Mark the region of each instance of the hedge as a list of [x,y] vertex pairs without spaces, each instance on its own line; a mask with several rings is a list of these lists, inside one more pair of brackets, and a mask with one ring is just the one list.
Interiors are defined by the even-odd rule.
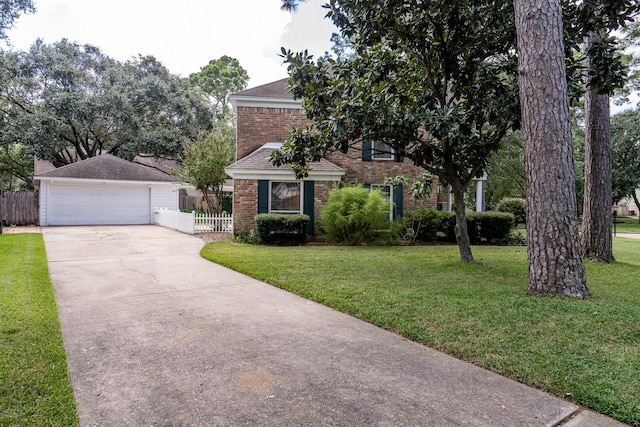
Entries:
[[310,218],[307,214],[259,214],[255,216],[256,227],[256,231],[262,243],[266,244],[289,245],[300,245],[306,243],[307,235],[306,231]]

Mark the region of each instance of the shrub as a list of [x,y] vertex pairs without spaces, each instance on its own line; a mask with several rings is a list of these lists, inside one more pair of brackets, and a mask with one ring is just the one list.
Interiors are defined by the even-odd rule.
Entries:
[[[356,245],[367,242],[373,242],[389,238],[389,233],[392,233],[388,216],[389,202],[385,202],[382,192],[377,189],[370,190],[359,185],[330,190],[327,202],[321,210],[321,215],[322,226],[326,234],[326,240],[350,245]],[[384,229],[386,233],[378,233]]]
[[513,214],[505,212],[472,212],[467,214],[467,227],[471,243],[478,243],[482,242],[487,243],[504,242],[509,241],[510,233],[515,224],[515,218]]
[[514,215],[516,224],[526,224],[526,207],[525,200],[520,198],[504,198],[496,205],[496,211],[501,212],[506,212],[510,213]]
[[418,240],[425,241],[433,241],[438,239],[449,233],[453,233],[453,228],[450,229],[451,218],[453,218],[453,223],[455,226],[455,216],[453,212],[445,211],[441,211],[431,208],[422,207],[417,209],[406,212],[402,220],[404,229],[409,230],[408,234]]
[[293,245],[306,243],[307,234],[306,231],[310,218],[308,215],[300,214],[259,214],[255,216],[256,227],[256,231],[262,242],[266,244]]

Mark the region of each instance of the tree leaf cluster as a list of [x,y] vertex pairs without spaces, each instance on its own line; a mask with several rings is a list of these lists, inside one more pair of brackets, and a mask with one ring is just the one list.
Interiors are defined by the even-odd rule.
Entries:
[[107,57],[97,47],[74,43],[64,40],[49,45],[38,39],[27,52],[3,52],[0,56],[0,95],[1,123],[0,145],[19,144],[26,146],[30,153],[60,166],[103,153],[110,153],[130,160],[138,154],[175,158],[182,151],[182,139],[194,139],[201,131],[210,129],[212,112],[205,98],[185,81],[172,74],[152,56],[139,56],[122,63]]
[[35,8],[33,0],[2,0],[0,3],[0,40],[7,40],[6,30],[10,29],[21,14],[26,13],[35,13]]
[[[295,98],[303,99],[303,106],[313,125],[303,131],[294,131],[280,153],[273,157],[275,164],[292,164],[299,175],[304,174],[308,159],[314,161],[333,151],[345,152],[358,148],[363,140],[374,140],[387,144],[396,153],[438,177],[441,183],[452,185],[459,211],[460,237],[468,241],[464,216],[464,192],[473,178],[479,176],[486,168],[489,154],[496,150],[502,138],[509,129],[517,128],[520,114],[518,101],[517,68],[512,1],[436,1],[432,2],[385,0],[371,4],[358,1],[335,0],[328,3],[328,15],[351,43],[352,55],[336,59],[321,57],[316,60],[306,52],[294,53],[283,49],[282,54],[288,64],[291,89]],[[468,245],[464,243],[467,258],[472,259]]]
[[613,116],[611,121],[612,143],[613,183],[613,202],[616,203],[625,198],[634,197],[636,189],[640,188],[640,110],[636,109],[626,111]]
[[237,59],[225,55],[217,59],[211,60],[208,64],[201,68],[199,72],[189,75],[189,81],[194,85],[201,89],[208,97],[215,111],[219,113],[227,106],[227,94],[242,90],[246,88],[249,77],[247,71],[242,67]]
[[210,212],[221,213],[222,209],[223,184],[228,177],[223,169],[233,162],[235,151],[235,135],[234,128],[225,122],[217,122],[213,130],[199,134],[197,138],[192,141],[186,140],[183,145],[184,151],[180,158],[183,168],[179,174],[181,178],[190,183],[203,194]]

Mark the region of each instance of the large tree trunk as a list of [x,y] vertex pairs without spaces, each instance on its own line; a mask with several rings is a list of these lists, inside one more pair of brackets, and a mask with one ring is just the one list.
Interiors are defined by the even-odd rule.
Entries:
[[[596,88],[588,87],[585,100],[585,173],[583,214],[581,240],[583,256],[592,260],[607,263],[614,261],[612,249],[612,160],[609,95],[605,94],[599,94]],[[588,57],[587,62],[587,73],[593,65]],[[587,43],[591,45],[592,37]]]
[[464,200],[464,196],[465,188],[459,178],[454,178],[450,180],[454,197],[454,201],[456,221],[455,230],[456,239],[459,249],[461,260],[463,262],[473,262],[474,258],[472,254],[467,225]]
[[527,228],[529,275],[528,283],[529,291],[534,294],[559,294],[583,298],[589,296],[579,242],[574,170],[563,43],[562,12],[559,0],[514,0],[518,42],[519,66],[519,81],[525,154],[525,170],[527,185]]

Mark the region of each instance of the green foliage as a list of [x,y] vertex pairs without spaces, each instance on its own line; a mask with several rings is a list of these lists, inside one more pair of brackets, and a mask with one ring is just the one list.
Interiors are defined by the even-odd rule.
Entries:
[[20,144],[0,144],[0,189],[7,189],[11,190],[18,189],[33,189],[33,184],[32,180],[34,171],[34,159],[28,152],[24,145]]
[[[410,229],[409,235],[414,236],[417,240],[426,241],[446,240],[455,242],[455,234],[454,230],[456,222],[455,215],[451,212],[422,207],[415,210],[407,211],[402,219],[405,230]],[[467,226],[471,242],[475,244],[482,243],[504,243],[509,242],[511,232],[515,224],[514,214],[502,212],[471,212],[466,215]]]
[[44,243],[41,234],[0,234],[0,426],[24,426],[31,427],[50,426],[69,427],[78,425],[74,397],[68,372],[67,363],[53,287],[49,277]]
[[14,21],[23,13],[31,13],[35,12],[35,8],[33,0],[3,0],[0,4],[0,40],[7,40],[6,30],[12,28]]
[[307,233],[307,229],[310,219],[309,215],[301,214],[259,214],[255,216],[256,228],[256,232],[262,242],[266,244],[289,245],[302,245],[306,243]]
[[247,71],[242,67],[237,59],[225,55],[217,59],[212,60],[198,72],[194,73],[189,76],[189,81],[206,93],[210,100],[215,111],[219,112],[225,108],[227,103],[227,96],[231,93],[245,89],[249,78]]
[[[422,207],[417,209],[406,211],[402,219],[404,228],[412,230],[411,234],[414,235],[416,240],[429,241],[441,240],[446,237],[447,232],[453,233],[451,224],[455,224],[455,217],[452,211],[441,211],[431,208]],[[449,234],[451,239],[453,234]]]
[[[478,246],[474,248],[480,263],[458,263],[458,249],[454,246],[376,247],[332,247],[312,246],[281,248],[218,243],[206,245],[201,254],[206,258],[354,316],[451,355],[613,417],[631,425],[640,426],[640,293],[640,257],[640,240],[617,238],[614,242],[615,264],[585,263],[593,298],[586,300],[557,297],[542,298],[529,295],[526,286],[528,272],[527,249],[523,247]],[[263,261],[277,258],[277,267]]]
[[233,162],[235,150],[235,136],[234,129],[223,123],[218,122],[214,130],[201,134],[193,141],[187,140],[183,141],[183,153],[181,157],[183,168],[179,174],[183,179],[190,183],[203,194],[210,211],[218,214],[222,212],[223,185],[227,177],[224,168]]
[[509,132],[502,140],[499,149],[490,156],[487,172],[487,180],[485,184],[485,197],[487,209],[493,209],[498,201],[506,197],[517,197],[524,198],[526,194],[526,184],[524,168],[524,152],[522,132],[518,131],[514,132]]
[[[293,53],[283,48],[282,54],[289,66],[291,89],[295,98],[303,99],[303,106],[314,126],[292,133],[280,152],[272,158],[277,165],[291,164],[298,174],[305,175],[309,161],[316,161],[329,152],[353,149],[363,140],[376,140],[391,146],[395,153],[413,162],[453,187],[457,205],[464,205],[463,194],[473,179],[485,170],[490,153],[496,150],[507,130],[518,125],[520,111],[518,103],[517,62],[515,55],[515,31],[512,2],[507,0],[463,2],[422,2],[410,4],[399,0],[371,3],[352,0],[330,2],[328,14],[351,45],[352,53],[335,59],[321,57],[316,62],[307,52]],[[462,230],[459,244],[472,260],[466,232]],[[464,211],[459,211],[459,223],[464,224]]]
[[515,225],[515,218],[513,214],[505,212],[492,212],[472,212],[467,215],[468,226],[470,238],[472,243],[503,243],[509,241],[510,233]]
[[376,189],[370,190],[359,185],[330,190],[327,202],[321,209],[321,222],[328,241],[337,242],[349,245],[358,245],[363,243],[374,242],[381,238],[388,237],[381,231],[390,229],[388,211],[389,213],[388,202],[384,201],[384,196],[380,190]]
[[83,46],[65,40],[49,45],[38,39],[27,52],[0,52],[0,127],[0,145],[19,143],[24,145],[30,153],[60,166],[107,152],[131,160],[138,154],[174,158],[181,152],[183,139],[193,139],[201,132],[211,128],[211,110],[205,98],[177,76],[173,75],[153,57],[143,56],[121,63],[106,56],[98,48],[88,45]]
[[636,189],[640,188],[640,109],[626,111],[615,115],[611,119],[612,151],[613,189],[613,201],[617,202],[626,197],[632,196]]
[[515,220],[515,224],[526,224],[526,203],[525,199],[519,198],[504,198],[497,204],[495,210],[499,212],[507,212],[513,214]]

